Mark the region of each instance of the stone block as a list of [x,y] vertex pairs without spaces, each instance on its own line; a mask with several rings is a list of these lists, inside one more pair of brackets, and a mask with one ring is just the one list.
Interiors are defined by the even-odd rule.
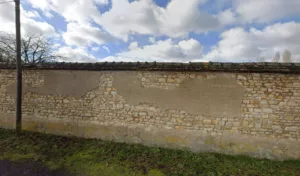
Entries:
[[273,105],[277,105],[279,102],[275,100],[270,100],[269,99],[268,104]]
[[248,100],[243,100],[244,105],[245,104],[249,104],[251,102]]
[[247,78],[246,77],[242,75],[238,75],[237,78],[239,80],[247,80]]
[[262,112],[262,110],[260,109],[255,108],[254,111],[255,112]]
[[217,120],[213,120],[212,119],[211,124],[216,125],[217,125],[219,121]]
[[158,82],[162,83],[166,82],[166,78],[158,78]]
[[169,83],[174,83],[176,81],[174,79],[170,78],[168,78],[167,81]]
[[265,108],[261,110],[265,113],[273,113],[273,110],[269,108]]
[[285,130],[288,131],[296,131],[294,132],[299,131],[299,127],[295,126],[291,126],[289,127],[285,127]]
[[283,128],[279,125],[272,125],[272,129],[279,130],[281,130]]
[[211,124],[212,121],[207,119],[206,119],[202,121],[204,122],[202,123],[207,124]]
[[228,127],[232,127],[233,126],[232,122],[226,122],[226,126]]
[[286,104],[289,106],[297,106],[297,102],[295,101],[290,101]]
[[293,87],[295,87],[300,88],[300,83],[293,83]]
[[147,112],[139,112],[139,114],[138,112],[139,116],[146,116],[147,114]]

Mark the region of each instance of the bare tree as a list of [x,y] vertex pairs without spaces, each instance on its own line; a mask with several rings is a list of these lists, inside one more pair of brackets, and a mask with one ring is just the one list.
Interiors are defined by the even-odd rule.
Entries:
[[15,61],[16,50],[15,52],[16,47],[15,44],[15,40],[12,35],[4,35],[4,33],[0,33],[0,61],[3,62],[11,62],[12,57]]
[[[22,59],[23,63],[32,64],[36,64],[46,62],[50,62],[62,57],[54,54],[54,48],[50,38],[47,38],[41,35],[32,34],[21,39],[21,51]],[[1,32],[0,35],[0,62],[7,62],[14,63],[16,58],[15,41],[15,36],[13,35]]]
[[278,52],[276,52],[274,57],[272,61],[273,62],[279,62],[280,60],[280,53]]
[[291,63],[292,62],[291,53],[290,51],[286,49],[283,54],[282,57],[282,62]]

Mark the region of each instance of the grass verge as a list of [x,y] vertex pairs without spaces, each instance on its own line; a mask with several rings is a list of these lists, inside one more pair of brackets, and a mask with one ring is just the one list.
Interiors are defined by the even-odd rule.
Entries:
[[172,176],[179,175],[193,176],[208,175],[214,176],[215,175],[276,175],[299,176],[300,170],[300,160],[284,161],[273,161],[265,159],[257,159],[244,156],[234,156],[212,153],[203,153],[197,154],[187,151],[176,150],[148,147],[140,145],[110,142],[94,139],[86,139],[71,137],[64,137],[46,134],[28,132],[24,132],[22,135],[17,137],[13,130],[8,130],[0,129],[0,158],[5,159],[21,161],[32,160],[46,164],[50,169],[59,169],[63,168],[67,169],[72,173],[83,174],[89,176],[100,176],[104,175],[115,176],[127,176],[137,175],[160,176],[168,175]]

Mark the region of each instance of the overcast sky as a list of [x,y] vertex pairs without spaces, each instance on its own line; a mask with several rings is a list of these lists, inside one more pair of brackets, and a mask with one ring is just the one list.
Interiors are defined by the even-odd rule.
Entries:
[[[300,0],[21,0],[22,35],[40,33],[54,38],[57,53],[70,57],[65,61],[80,62],[111,61],[167,61],[178,62],[201,61],[242,62],[254,61],[258,57],[265,57],[269,62],[277,52],[283,53],[285,49],[290,49],[294,61],[300,62]],[[0,31],[14,33],[14,3],[0,4]]]

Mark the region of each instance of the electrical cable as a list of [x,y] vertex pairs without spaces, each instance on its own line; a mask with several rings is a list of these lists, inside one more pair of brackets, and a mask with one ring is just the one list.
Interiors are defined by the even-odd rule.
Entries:
[[15,2],[12,0],[10,1],[6,1],[0,2],[0,4],[6,4],[4,3]]

